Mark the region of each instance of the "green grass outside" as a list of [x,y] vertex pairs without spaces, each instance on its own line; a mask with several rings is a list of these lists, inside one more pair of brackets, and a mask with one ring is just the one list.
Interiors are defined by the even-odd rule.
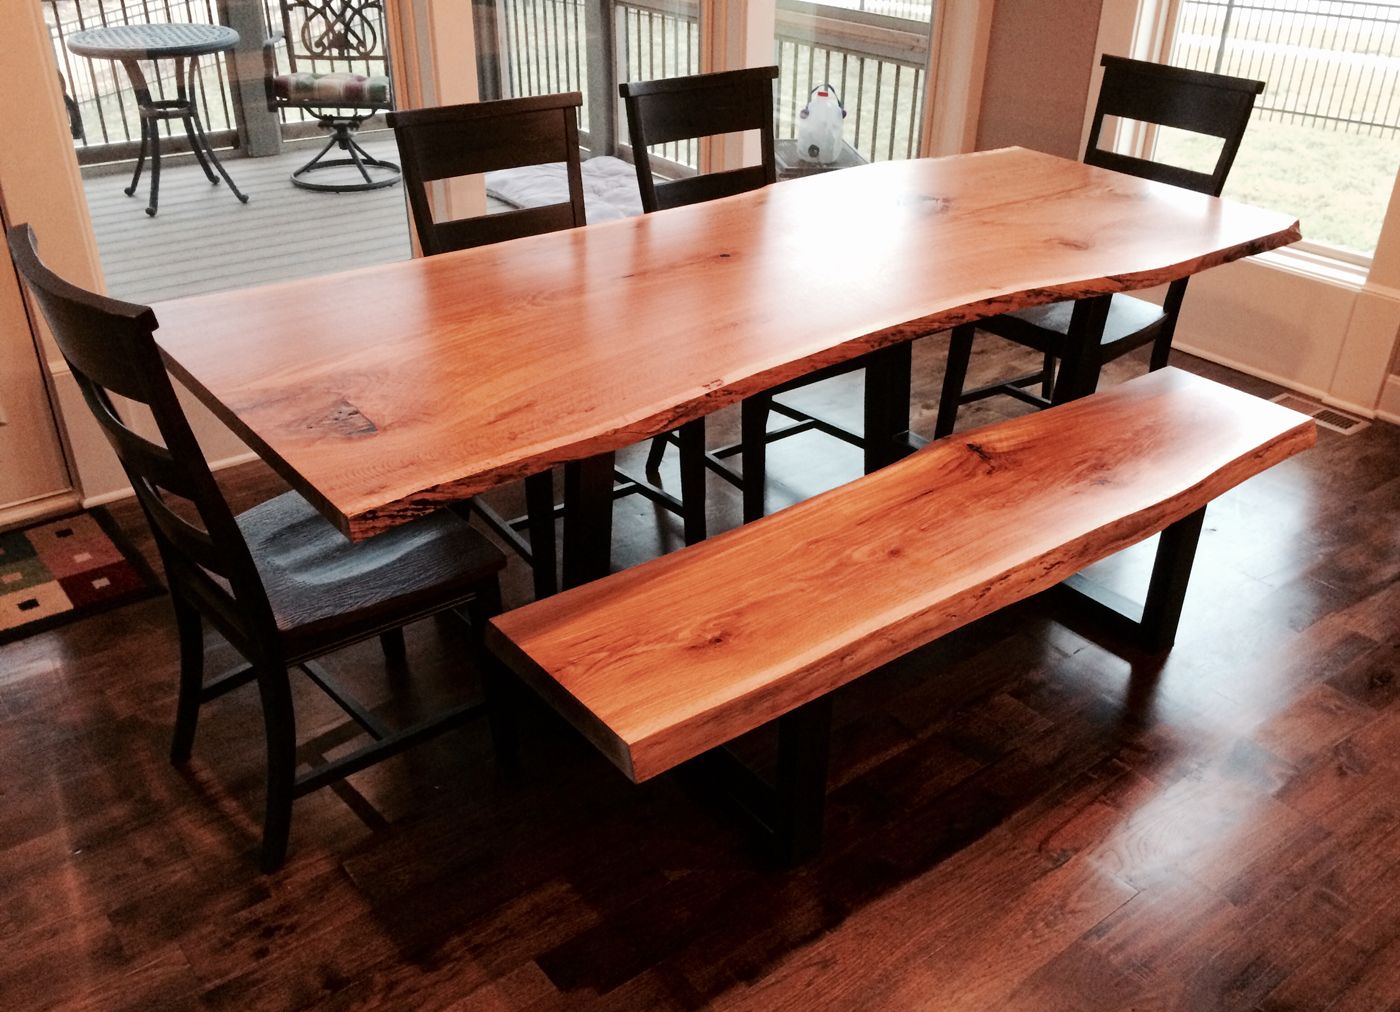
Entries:
[[[1250,124],[1224,193],[1226,197],[1298,216],[1305,239],[1369,255],[1373,253],[1400,163],[1400,137],[1378,138],[1287,123],[1257,121]],[[1158,139],[1158,157],[1175,164],[1209,170],[1219,145],[1207,139],[1173,132]]]

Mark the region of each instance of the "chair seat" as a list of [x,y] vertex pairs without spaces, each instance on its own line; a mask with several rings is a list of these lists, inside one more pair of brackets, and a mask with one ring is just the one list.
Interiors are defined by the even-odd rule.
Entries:
[[440,609],[453,600],[470,598],[483,582],[505,566],[501,552],[459,517],[445,511],[387,531],[364,542],[351,543],[300,495],[288,492],[236,517],[262,579],[277,623],[290,655],[324,652],[332,644],[353,641]]
[[305,72],[278,75],[273,78],[274,94],[283,101],[344,106],[387,106],[390,102],[390,82],[387,76],[372,76],[341,72],[320,74]]
[[[995,324],[1006,321],[1005,336],[1022,341],[1028,329],[1062,335],[1068,335],[1074,302],[1065,301],[1013,311],[982,325],[993,333],[1003,334],[1003,329]],[[1113,345],[1163,322],[1166,318],[1160,306],[1144,300],[1121,294],[1112,297],[1101,345],[1106,346]],[[1043,350],[1057,351],[1057,344],[1047,349],[1036,343],[1031,344]]]

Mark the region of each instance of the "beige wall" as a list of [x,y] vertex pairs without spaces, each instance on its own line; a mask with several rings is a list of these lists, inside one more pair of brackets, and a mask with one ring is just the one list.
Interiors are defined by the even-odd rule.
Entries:
[[997,0],[993,17],[977,142],[978,149],[1018,145],[1072,158],[1079,158],[1080,137],[1094,61],[1102,0]]

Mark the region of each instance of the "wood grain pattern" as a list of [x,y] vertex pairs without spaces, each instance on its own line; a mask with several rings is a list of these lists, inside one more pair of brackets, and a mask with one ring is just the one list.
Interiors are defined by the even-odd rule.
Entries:
[[1313,444],[1316,428],[1306,416],[1169,368],[1071,404],[940,441],[895,465],[734,532],[495,618],[487,635],[493,649],[637,782],[746,732],[984,615],[1052,586],[1088,565],[1158,532],[1254,475]]
[[[172,370],[351,538],[361,538],[454,501],[563,462],[627,446],[799,375],[965,321],[1059,299],[1146,287],[1297,240],[1297,223],[1290,218],[1018,148],[943,159],[883,163],[797,180],[724,200],[418,261],[157,305],[158,337]],[[322,423],[341,416],[348,406],[374,426],[372,435]]]

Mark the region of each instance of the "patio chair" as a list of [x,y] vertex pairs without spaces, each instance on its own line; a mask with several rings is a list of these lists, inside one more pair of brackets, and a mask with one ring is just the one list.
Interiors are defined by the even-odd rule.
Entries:
[[[441,512],[352,544],[300,495],[289,491],[235,516],[215,481],[188,424],[152,335],[158,324],[151,309],[86,292],[52,273],[39,258],[31,228],[17,224],[6,234],[12,258],[44,316],[82,394],[129,477],[160,554],[170,591],[180,646],[180,676],[171,759],[177,766],[190,759],[200,705],[251,682],[258,686],[266,737],[267,788],[262,848],[262,867],[270,871],[282,863],[287,845],[293,800],[383,760],[483,712],[480,703],[461,703],[402,730],[391,730],[374,712],[352,699],[313,658],[378,635],[390,661],[402,660],[404,624],[460,606],[470,616],[478,641],[486,620],[500,612],[498,574],[505,560],[492,544],[451,513]],[[374,740],[299,774],[289,670],[299,667]],[[205,683],[203,625],[206,620],[249,662],[247,667]],[[129,427],[115,404],[118,399],[143,405],[153,415],[159,443]],[[506,729],[493,723],[499,745]]]
[[[1265,88],[1264,82],[1104,55],[1102,84],[1083,159],[1086,163],[1216,196],[1221,194],[1249,121],[1256,98]],[[1059,302],[1004,314],[953,330],[935,429],[935,438],[952,433],[960,405],[992,396],[1007,395],[1042,409],[1056,402],[1056,367],[1067,345],[1075,302]],[[1118,293],[1111,298],[1093,376],[1103,364],[1150,343],[1149,372],[1166,367],[1188,278],[1171,282],[1162,305]],[[1107,116],[1219,138],[1221,144],[1213,167],[1209,173],[1102,149],[1097,145]],[[975,329],[980,329],[1042,353],[1042,366],[1038,371],[964,391]],[[1040,385],[1039,395],[1025,388]]]
[[[577,122],[582,96],[576,92],[389,113],[387,121],[395,133],[404,170],[405,186],[420,247],[427,256],[585,225],[585,214]],[[427,188],[434,182],[507,169],[562,162],[566,167],[568,201],[458,219],[441,220],[434,215]],[[545,472],[526,478],[527,518],[508,521],[478,499],[472,504],[484,521],[533,567],[537,598],[555,592],[555,511],[551,473]],[[684,426],[680,498],[618,469],[616,495],[639,493],[682,519],[687,544],[702,540],[706,533],[702,418]],[[520,529],[529,529],[528,544],[517,535]]]
[[[772,83],[779,75],[779,68],[771,66],[623,84],[618,87],[625,106],[630,139],[644,210],[649,213],[758,189],[776,181]],[[741,442],[706,454],[706,462],[712,470],[742,490],[744,522],[758,519],[765,512],[766,444],[814,429],[864,449],[863,437],[816,416],[774,400],[773,396],[867,367],[864,357],[816,371],[744,400],[741,409]],[[751,130],[758,131],[761,145],[760,164],[663,181],[656,180],[649,148],[655,145]],[[663,458],[668,442],[681,438],[675,433],[654,438],[647,466],[654,473]],[[771,431],[766,427],[770,410],[786,416],[794,423]],[[742,476],[736,476],[722,461],[741,452]]]
[[[331,135],[318,154],[291,175],[292,183],[304,189],[331,192],[361,191],[393,186],[401,177],[397,164],[372,157],[357,141],[355,136],[363,123],[379,111],[393,108],[382,0],[281,0],[283,28],[265,41],[263,49],[268,108],[272,111],[305,110]],[[361,182],[323,181],[306,178],[316,171],[351,166],[358,170]],[[332,65],[337,61],[365,64],[368,70],[377,64],[383,72],[374,74],[339,71],[318,72],[309,68],[320,61]],[[289,73],[278,73],[276,50],[285,42]],[[344,157],[325,158],[335,147],[346,153]]]

